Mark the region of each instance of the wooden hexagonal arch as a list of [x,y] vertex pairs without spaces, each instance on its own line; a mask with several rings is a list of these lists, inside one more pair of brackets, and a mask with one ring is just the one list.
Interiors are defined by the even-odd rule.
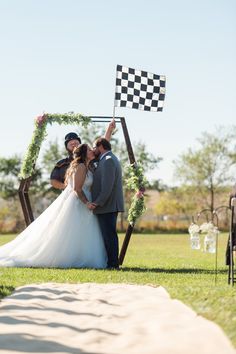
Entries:
[[[36,128],[33,134],[33,138],[34,144],[30,144],[27,155],[25,156],[23,164],[20,175],[21,178],[19,187],[18,192],[21,205],[26,225],[27,226],[34,221],[34,218],[30,200],[29,195],[30,184],[32,179],[32,176],[37,158],[39,153],[42,141],[46,135],[46,129],[47,123],[71,124],[75,123],[79,124],[86,125],[90,122],[109,122],[114,117],[106,116],[97,116],[85,117],[81,115],[74,115],[72,112],[69,116],[68,122],[64,122],[67,115],[54,115],[46,114],[38,117],[38,120],[34,123],[36,124]],[[130,164],[135,164],[135,158],[132,147],[127,127],[126,122],[124,117],[115,117],[115,122],[121,124],[129,158]],[[120,265],[122,265],[131,236],[133,231],[134,225],[129,224],[127,228],[126,233],[121,249],[119,256],[119,261]],[[34,156],[29,161],[29,151]],[[41,142],[37,145],[37,138]],[[41,128],[40,133],[37,128],[39,127]],[[48,118],[52,118],[48,122]]]

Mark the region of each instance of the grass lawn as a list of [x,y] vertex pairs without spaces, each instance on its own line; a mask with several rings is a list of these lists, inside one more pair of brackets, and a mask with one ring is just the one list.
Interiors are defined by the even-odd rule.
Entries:
[[[227,274],[228,268],[224,264],[224,258],[227,235],[223,234],[219,235],[218,270],[217,281],[215,285],[215,254],[206,254],[201,251],[194,251],[190,249],[188,235],[165,235],[133,234],[121,271],[74,269],[65,270],[63,269],[38,269],[16,268],[0,268],[0,297],[10,294],[17,286],[34,283],[51,282],[77,283],[84,282],[111,283],[125,283],[146,284],[165,287],[170,294],[172,298],[176,298],[191,306],[197,313],[219,324],[231,340],[236,348],[236,287],[229,286],[227,282]],[[0,245],[5,243],[14,238],[14,235],[0,235]],[[120,245],[124,237],[120,236]]]

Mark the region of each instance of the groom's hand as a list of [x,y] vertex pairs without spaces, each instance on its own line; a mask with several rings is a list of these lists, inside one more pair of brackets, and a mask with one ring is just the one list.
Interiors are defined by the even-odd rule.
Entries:
[[97,204],[91,202],[87,203],[87,205],[88,209],[93,210],[97,207]]
[[110,129],[113,131],[114,131],[116,127],[116,123],[114,117],[111,122],[109,124]]
[[91,205],[91,210],[94,210],[97,206],[98,205],[92,202]]
[[106,140],[110,141],[111,139],[111,137],[116,127],[116,123],[114,117],[113,119],[109,124],[106,131],[105,136],[104,136]]

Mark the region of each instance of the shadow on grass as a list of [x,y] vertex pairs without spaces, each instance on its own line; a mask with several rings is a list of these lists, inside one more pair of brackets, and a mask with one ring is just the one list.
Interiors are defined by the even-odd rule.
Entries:
[[15,289],[13,286],[5,286],[1,285],[0,288],[0,299],[11,294]]
[[[126,272],[135,272],[140,273],[138,272],[151,273],[158,273],[183,274],[213,274],[215,273],[215,269],[211,269],[191,268],[152,268],[132,267],[123,267],[122,266],[121,271]],[[227,274],[228,270],[220,269],[216,271],[219,274]]]

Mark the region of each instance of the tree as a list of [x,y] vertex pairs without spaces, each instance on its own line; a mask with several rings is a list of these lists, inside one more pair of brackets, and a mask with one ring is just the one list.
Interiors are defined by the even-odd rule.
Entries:
[[[22,161],[21,157],[18,155],[13,155],[12,157],[6,158],[0,158],[0,195],[3,199],[7,199],[11,198],[14,199],[18,196],[19,180],[19,174]],[[32,190],[35,192],[41,190],[41,172],[40,168],[36,168],[33,176],[32,177]]]
[[160,192],[167,191],[169,187],[165,184],[163,182],[161,179],[157,179],[153,180],[149,182],[148,181],[148,185],[147,188],[151,190],[155,190]]
[[[49,179],[50,174],[56,162],[66,155],[65,148],[60,145],[57,140],[48,143],[43,151],[41,159],[38,161],[35,172],[32,178],[30,189],[30,196],[34,213],[38,214],[51,202],[56,198],[57,192],[51,187]],[[20,156],[15,155],[9,158],[0,158],[0,176],[1,180],[0,185],[0,196],[7,200],[18,201],[19,175],[22,160]],[[162,159],[149,153],[144,143],[139,142],[133,146],[137,162],[140,162],[146,172],[155,167]],[[105,134],[105,130],[104,126],[91,124],[86,128],[81,128],[79,134],[83,142],[85,142],[92,146],[95,139]],[[126,167],[129,163],[128,155],[125,143],[119,141],[115,134],[113,135],[111,141],[114,153],[117,154],[120,159],[123,168],[124,180],[127,178],[127,174]],[[126,188],[126,184],[124,182],[124,190],[127,203],[129,204],[130,194]]]
[[[18,196],[19,180],[18,176],[20,171],[21,163],[22,161],[20,155],[13,155],[12,157],[6,158],[0,158],[0,197],[5,200],[1,209],[0,210],[0,230],[6,231],[5,226],[6,221],[11,225],[10,231],[15,232],[21,230],[24,224],[23,218]],[[32,192],[33,196],[37,195],[38,193],[42,191],[41,175],[41,171],[37,168],[32,179]],[[6,212],[7,209],[7,215],[3,217]]]
[[[41,213],[45,206],[51,203],[55,199],[56,195],[52,190],[52,188],[49,183],[49,172],[52,167],[55,163],[55,152],[57,152],[58,146],[57,142],[51,143],[50,142],[48,147],[45,151],[41,163],[37,164],[36,168],[32,177],[29,191],[30,195],[31,203],[35,214]],[[19,184],[19,175],[22,162],[22,158],[18,155],[13,155],[12,157],[6,158],[0,158],[0,197],[7,201],[8,205],[11,209],[11,215],[13,209],[21,209],[20,207],[18,194]],[[18,211],[17,215],[20,213]]]
[[59,144],[57,139],[52,142],[49,141],[47,147],[44,149],[41,161],[41,164],[44,172],[48,174],[46,175],[49,176],[57,161],[61,160],[66,154],[66,152],[65,147],[61,148]]
[[[147,150],[146,144],[142,142],[138,142],[133,144],[133,148],[134,152],[137,162],[141,164],[145,171],[145,173],[155,168],[162,159],[161,157],[155,156],[149,152]],[[105,129],[100,125],[91,124],[86,127],[83,127],[78,134],[79,134],[83,141],[93,145],[93,142],[99,137],[105,135]],[[113,133],[111,140],[112,150],[119,158],[124,172],[124,176],[126,173],[126,167],[129,163],[128,155],[125,143],[120,141]]]
[[180,181],[188,186],[190,185],[194,187],[204,196],[207,192],[208,197],[206,202],[208,207],[213,211],[215,204],[215,193],[218,188],[224,186],[233,180],[233,168],[236,164],[234,144],[235,135],[235,127],[231,128],[230,131],[221,127],[217,129],[216,134],[211,134],[206,132],[202,133],[202,136],[197,140],[200,145],[195,149],[189,148],[186,153],[184,153],[174,162],[175,166],[175,175]]
[[194,214],[196,208],[196,204],[197,194],[193,187],[189,186],[183,186],[179,187],[173,187],[160,193],[160,198],[154,210],[160,215],[178,215],[185,218],[190,220],[192,215]]
[[18,188],[19,184],[18,179],[18,175],[20,171],[21,162],[21,158],[17,155],[15,155],[9,158],[0,158],[0,178],[1,176],[0,185],[0,194],[3,199],[14,198],[15,198],[18,192]]

